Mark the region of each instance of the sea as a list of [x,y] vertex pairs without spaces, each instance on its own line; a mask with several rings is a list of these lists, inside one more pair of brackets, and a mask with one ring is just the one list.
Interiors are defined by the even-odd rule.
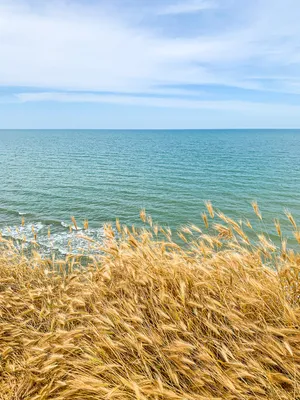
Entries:
[[[87,250],[89,245],[79,232],[101,243],[103,239],[103,226],[119,217],[120,222],[129,225],[140,225],[139,211],[144,208],[156,223],[169,227],[175,232],[182,226],[191,223],[203,227],[201,214],[205,209],[204,202],[210,200],[215,208],[236,219],[248,219],[274,242],[278,241],[273,218],[279,218],[284,232],[292,246],[297,246],[284,211],[289,210],[300,225],[300,130],[96,130],[0,130],[0,231],[3,237],[30,242],[35,236],[41,252],[48,255],[54,252],[67,255],[71,248],[73,252]],[[251,201],[257,201],[263,217],[263,224],[256,219],[251,206]],[[72,215],[76,218],[79,230],[70,229]],[[85,219],[89,221],[89,229],[82,231]]]

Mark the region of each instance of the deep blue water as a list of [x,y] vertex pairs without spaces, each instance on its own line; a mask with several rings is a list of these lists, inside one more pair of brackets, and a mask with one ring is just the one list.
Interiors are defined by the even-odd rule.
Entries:
[[[4,130],[0,132],[0,230],[7,236],[18,237],[25,234],[30,238],[33,223],[42,247],[53,247],[64,251],[69,240],[78,240],[69,233],[70,216],[74,215],[81,226],[83,219],[88,219],[90,224],[90,235],[101,237],[103,224],[118,217],[125,223],[138,223],[140,209],[145,208],[155,221],[175,229],[186,223],[202,224],[201,213],[204,209],[204,200],[211,200],[214,205],[232,217],[254,219],[251,204],[252,199],[258,201],[265,221],[264,228],[272,238],[275,231],[273,219],[278,216],[284,221],[284,208],[288,208],[300,222],[300,130],[256,130],[140,131],[63,130],[59,131],[35,130],[14,131]],[[47,234],[49,226],[52,233],[51,246]],[[21,226],[22,214],[25,219],[25,227]]]

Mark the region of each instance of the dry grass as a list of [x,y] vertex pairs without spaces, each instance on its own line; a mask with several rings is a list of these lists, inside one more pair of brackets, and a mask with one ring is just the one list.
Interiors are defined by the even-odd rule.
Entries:
[[[208,234],[195,226],[184,227],[180,233],[183,245],[174,244],[170,231],[157,227],[143,210],[140,217],[151,226],[141,230],[116,225],[122,239],[116,239],[113,231],[108,225],[101,260],[91,258],[88,267],[78,268],[80,260],[70,256],[64,261],[44,260],[36,253],[29,259],[18,252],[12,244],[3,240],[0,248],[0,399],[141,399],[198,400],[215,399],[300,399],[300,255],[287,249],[283,238],[280,253],[265,235],[259,234],[257,244],[251,246],[242,226],[251,227],[250,222],[237,222],[214,210],[208,202],[208,212],[203,221],[214,229]],[[273,270],[265,266],[269,259],[277,267]],[[254,209],[258,218],[262,218],[255,202]],[[297,229],[294,219],[288,214],[292,226]],[[276,220],[277,231],[281,238],[281,231]]]

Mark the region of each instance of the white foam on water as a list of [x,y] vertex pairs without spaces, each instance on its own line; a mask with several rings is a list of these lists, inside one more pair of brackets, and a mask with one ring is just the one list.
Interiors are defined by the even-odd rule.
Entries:
[[75,230],[70,231],[66,232],[62,232],[51,234],[49,238],[43,238],[43,244],[49,249],[51,249],[65,255],[68,254],[93,254],[99,252],[99,247],[103,241],[104,233],[103,228],[95,230],[87,230],[83,232],[79,232]]
[[23,240],[25,236],[27,240],[34,240],[34,232],[38,233],[45,226],[41,222],[37,222],[37,223],[16,226],[9,226],[5,227],[2,229],[0,229],[2,236],[7,237],[18,240]]
[[[42,255],[49,256],[54,253],[58,253],[62,255],[73,254],[94,254],[99,253],[99,249],[104,237],[104,232],[103,228],[96,229],[80,230],[71,229],[72,231],[69,230],[69,225],[65,226],[63,231],[59,232],[51,232],[52,225],[45,225],[40,222],[36,223],[16,226],[10,226],[0,229],[0,233],[5,237],[18,241],[22,241],[23,248],[28,248],[35,239],[35,233],[36,235],[36,240],[39,246],[39,250]],[[48,228],[50,230],[50,234],[48,237]]]
[[65,221],[61,221],[61,226],[62,226],[69,229],[72,228],[70,229],[77,231],[75,230],[79,231],[78,230],[83,230],[83,227],[81,227],[77,225],[77,229],[76,229],[72,223],[66,223]]

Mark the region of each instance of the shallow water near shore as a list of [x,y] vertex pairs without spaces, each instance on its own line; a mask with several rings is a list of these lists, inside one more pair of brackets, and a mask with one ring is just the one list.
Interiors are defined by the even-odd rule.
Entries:
[[[70,218],[73,214],[82,228],[84,219],[89,219],[89,229],[85,234],[101,241],[103,236],[103,224],[119,217],[121,222],[127,224],[139,224],[139,212],[142,207],[160,224],[169,226],[174,230],[187,223],[203,225],[201,217],[205,200],[211,200],[214,205],[230,217],[255,220],[251,205],[251,200],[257,200],[265,220],[261,227],[276,243],[276,235],[273,219],[279,216],[284,232],[289,228],[284,212],[285,207],[292,212],[296,220],[300,223],[300,130],[226,130],[162,131],[48,130],[21,130],[17,131],[1,130],[0,135],[0,166],[1,170],[0,213],[0,230],[5,237],[32,239],[32,224],[42,249],[49,254],[53,249],[65,254],[69,248],[87,248],[88,244],[74,232],[69,230]],[[21,223],[22,216],[26,220],[23,227]],[[292,236],[289,243],[294,244]],[[52,232],[48,238],[48,229]]]

